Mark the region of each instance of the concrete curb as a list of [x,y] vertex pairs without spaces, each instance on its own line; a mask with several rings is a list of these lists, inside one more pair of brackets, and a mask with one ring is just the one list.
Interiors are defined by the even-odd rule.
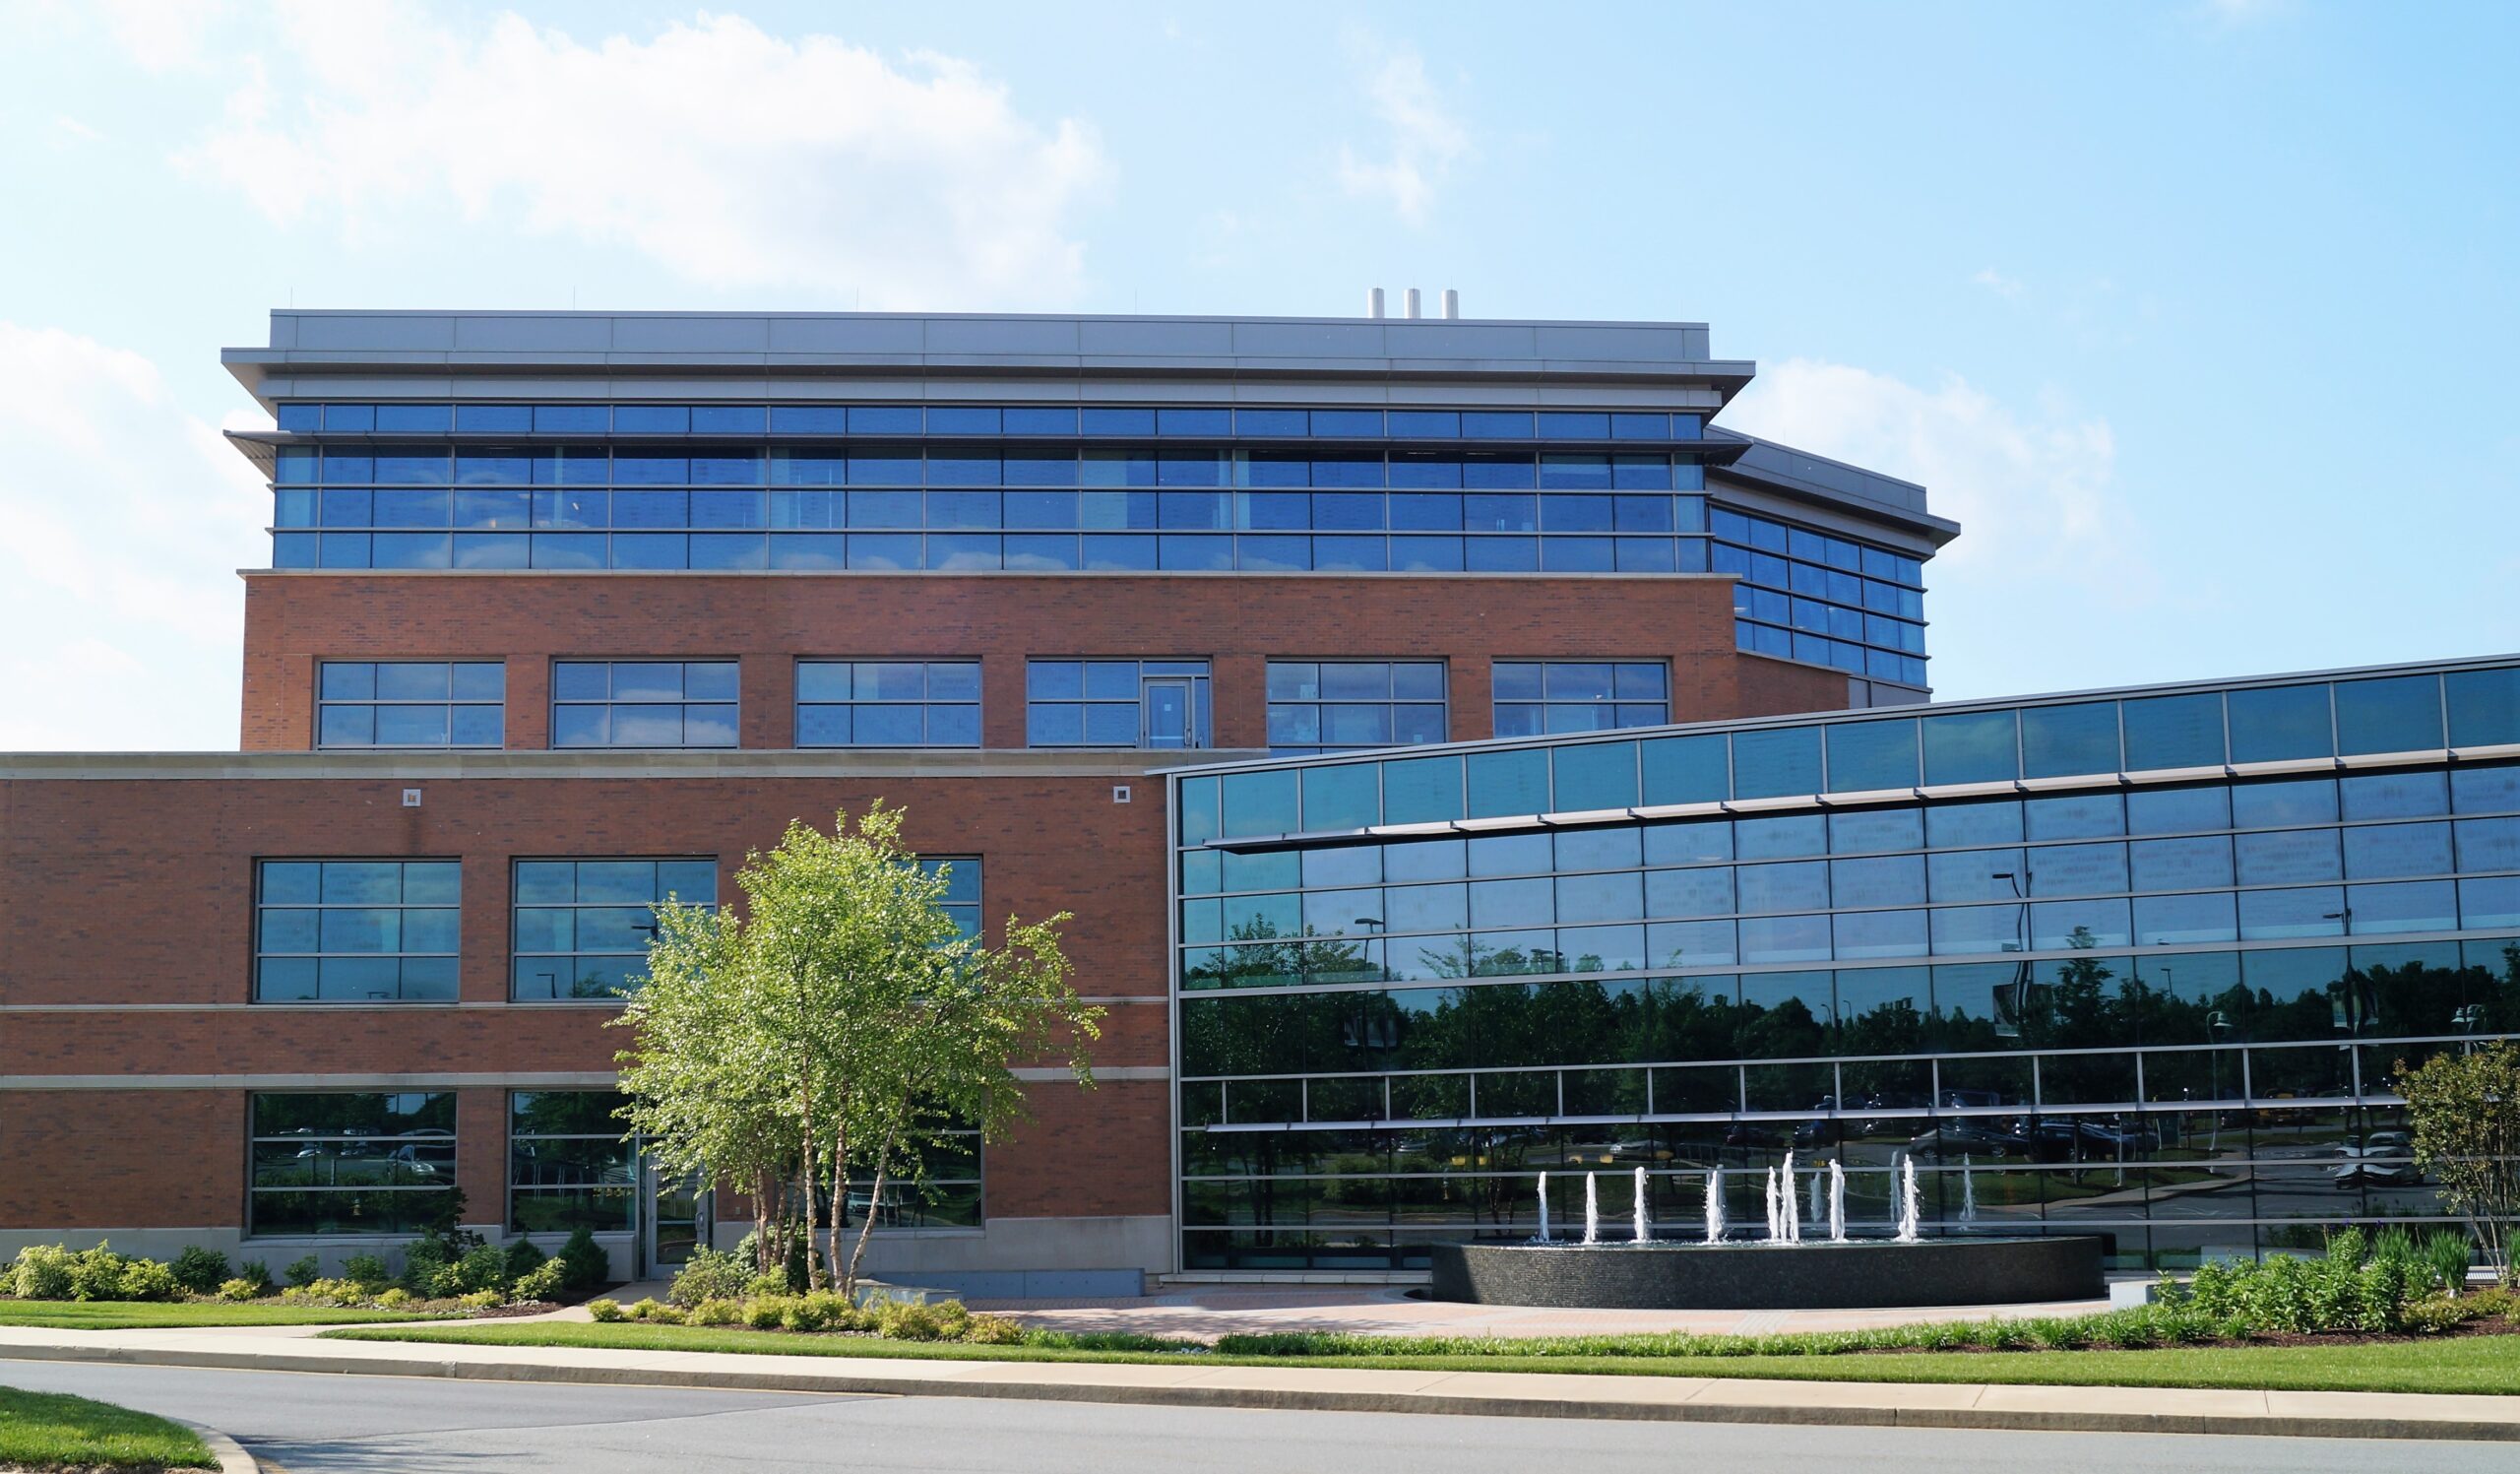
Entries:
[[[1848,1382],[1743,1382],[1769,1394],[1702,1400],[1547,1395],[1546,1382],[1563,1378],[1572,1391],[1578,1378],[1562,1374],[1457,1373],[1441,1378],[1462,1390],[1345,1389],[1336,1387],[1136,1384],[1045,1378],[1027,1380],[866,1375],[819,1366],[778,1371],[367,1356],[351,1359],[309,1352],[210,1350],[55,1344],[0,1346],[0,1359],[591,1385],[666,1386],[837,1395],[959,1397],[1201,1407],[1718,1423],[2520,1442],[2520,1399],[2487,1399],[2514,1404],[2507,1418],[2147,1411],[2100,1406],[2052,1408],[1935,1405],[1960,1392],[2150,1395],[2162,1389],[2033,1387],[1941,1383],[1899,1384],[1898,1390],[1926,1393],[1922,1405],[1845,1400]],[[1777,1389],[1813,1394],[1810,1400],[1777,1400]],[[1635,1378],[1644,1385],[1682,1378]]]
[[181,1419],[173,1420],[192,1430],[208,1446],[219,1462],[220,1474],[261,1474],[262,1467],[256,1458],[227,1435],[208,1426]]

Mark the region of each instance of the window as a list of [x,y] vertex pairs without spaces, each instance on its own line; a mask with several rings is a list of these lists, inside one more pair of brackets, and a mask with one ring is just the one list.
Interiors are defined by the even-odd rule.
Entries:
[[1203,748],[1210,745],[1210,667],[1206,660],[1032,660],[1027,669],[1027,744],[1036,747],[1142,747],[1154,749]]
[[425,1228],[444,1208],[456,1184],[455,1095],[442,1093],[256,1094],[250,1097],[251,1180],[247,1232],[251,1237],[406,1235]]
[[980,669],[977,662],[886,662],[799,661],[797,669],[796,745],[800,747],[864,746],[976,747],[980,745]]
[[1666,724],[1670,719],[1668,667],[1660,663],[1551,662],[1497,662],[1493,668],[1494,733],[1499,737],[1584,732]]
[[872,1175],[851,1178],[839,1216],[841,1229],[853,1231],[871,1214],[878,1229],[977,1229],[982,1223],[981,1142],[977,1130],[955,1129],[937,1132],[935,1142],[911,1150],[926,1164],[926,1183],[913,1186],[897,1177],[888,1177],[878,1197]]
[[564,998],[608,998],[644,980],[648,947],[656,932],[655,909],[663,904],[715,906],[718,865],[713,858],[670,860],[567,860],[520,861],[515,865],[512,978],[512,997],[520,1001]]
[[624,1097],[609,1091],[513,1092],[510,1097],[508,1226],[516,1234],[569,1234],[582,1227],[596,1233],[629,1232],[635,1226],[637,1172],[634,1152],[625,1137],[627,1124],[616,1116]]
[[553,747],[736,747],[738,668],[735,662],[561,662],[555,663],[551,737]]
[[1446,671],[1441,662],[1308,662],[1271,661],[1267,669],[1267,722],[1269,744],[1275,752],[1297,754],[1441,741],[1447,737]]
[[981,910],[981,861],[976,857],[922,858],[918,863],[921,869],[932,875],[942,868],[947,871],[947,888],[942,904],[966,937],[980,936],[983,918]]
[[317,744],[321,747],[499,747],[503,741],[503,665],[498,662],[323,662],[319,672]]
[[257,865],[255,1000],[260,1001],[452,1001],[458,993],[460,865],[454,861],[271,861]]

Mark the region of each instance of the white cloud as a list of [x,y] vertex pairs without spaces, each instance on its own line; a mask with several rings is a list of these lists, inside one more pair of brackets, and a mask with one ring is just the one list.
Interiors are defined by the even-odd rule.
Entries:
[[140,355],[57,329],[0,322],[0,523],[12,531],[0,544],[0,619],[14,636],[0,651],[0,750],[235,746],[243,595],[234,568],[267,562],[267,492],[259,475],[212,426],[172,406],[157,368]]
[[212,32],[225,21],[229,7],[218,0],[87,0],[121,48],[150,73],[164,73],[201,67],[209,60]]
[[1056,303],[1080,293],[1085,260],[1067,219],[1105,180],[1109,168],[1092,129],[1072,118],[1045,125],[1021,115],[1005,89],[954,57],[920,52],[895,62],[832,36],[775,37],[740,17],[704,14],[640,40],[616,34],[592,43],[508,14],[479,27],[458,26],[407,5],[298,4],[280,13],[281,55],[243,57],[224,119],[178,157],[187,167],[241,191],[277,222],[331,216],[351,239],[430,225],[449,207],[470,221],[506,220],[525,232],[631,248],[709,288],[804,288],[846,296],[870,308]]
[[2019,280],[2007,277],[1990,268],[1984,268],[1970,278],[1973,285],[1982,287],[2001,297],[2008,299],[2018,299],[2025,291],[2025,285]]
[[2110,617],[2171,612],[2155,607],[2192,597],[2166,589],[2145,553],[2153,545],[2112,484],[2117,451],[2109,421],[2051,402],[2017,410],[1955,376],[1930,389],[1845,364],[1796,359],[1766,368],[1722,418],[1726,426],[1924,484],[1932,512],[1959,521],[1965,530],[1927,568],[1937,689],[1944,695],[2049,689],[2063,683],[2044,656],[2025,660],[2023,653],[2076,648]]
[[[1423,58],[1413,48],[1403,46],[1374,62],[1365,88],[1373,111],[1389,132],[1381,158],[1363,158],[1354,146],[1342,146],[1338,173],[1342,187],[1349,195],[1384,199],[1406,223],[1422,224],[1431,209],[1438,185],[1471,151],[1470,130],[1450,109],[1427,75]],[[1351,35],[1349,50],[1363,60],[1379,47],[1362,32]]]

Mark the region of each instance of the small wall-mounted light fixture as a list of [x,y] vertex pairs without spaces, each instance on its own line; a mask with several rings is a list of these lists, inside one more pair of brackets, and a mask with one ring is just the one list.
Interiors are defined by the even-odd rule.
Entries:
[[422,802],[422,790],[415,788],[407,788],[402,790],[401,797],[401,804],[405,807],[420,807]]
[[1131,787],[1127,785],[1114,785],[1111,792],[1112,801],[1117,804],[1123,804],[1131,802],[1132,795]]

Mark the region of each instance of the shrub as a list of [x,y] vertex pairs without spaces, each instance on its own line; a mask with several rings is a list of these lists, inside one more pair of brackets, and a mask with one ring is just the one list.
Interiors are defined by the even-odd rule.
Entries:
[[820,1294],[810,1293],[804,1296],[785,1298],[779,1323],[787,1330],[801,1332],[820,1332],[830,1327],[830,1308]]
[[486,1288],[481,1290],[466,1293],[456,1298],[458,1305],[467,1311],[480,1311],[496,1308],[506,1301],[506,1292],[496,1288]]
[[274,1283],[273,1277],[267,1263],[260,1260],[245,1260],[237,1266],[237,1277],[255,1286],[256,1296],[266,1295],[270,1293]]
[[732,1326],[744,1323],[745,1308],[738,1300],[721,1298],[702,1301],[690,1309],[686,1316],[687,1322],[694,1325],[717,1326]]
[[28,1246],[21,1250],[10,1271],[10,1288],[18,1297],[33,1300],[67,1300],[72,1298],[72,1272],[77,1256],[61,1246]]
[[309,1253],[289,1263],[284,1270],[284,1277],[289,1286],[302,1288],[315,1282],[321,1276],[321,1264],[317,1255]]
[[510,1288],[511,1300],[516,1303],[533,1303],[552,1300],[562,1292],[566,1264],[556,1259],[548,1259],[516,1278]]
[[566,1288],[576,1290],[590,1289],[605,1282],[610,1272],[608,1257],[603,1250],[596,1244],[592,1232],[582,1225],[571,1233],[557,1257],[564,1264],[563,1283]]
[[667,1298],[671,1304],[688,1308],[709,1300],[743,1298],[752,1277],[747,1263],[735,1254],[705,1249],[695,1250],[674,1277]]
[[593,1319],[599,1323],[610,1323],[625,1319],[623,1309],[617,1301],[607,1298],[597,1298],[587,1302],[587,1308]]
[[549,1256],[529,1239],[520,1239],[505,1250],[505,1273],[511,1282],[533,1272],[549,1260]]
[[375,1296],[374,1303],[379,1310],[399,1310],[412,1303],[415,1298],[407,1290],[399,1286],[393,1286],[385,1289]]
[[1005,1345],[1016,1344],[1022,1339],[1023,1331],[1019,1323],[1007,1317],[984,1314],[972,1315],[964,1326],[962,1338],[967,1343],[988,1345]]
[[2473,1244],[2468,1234],[2460,1230],[2435,1231],[2422,1242],[2418,1252],[2431,1267],[2445,1289],[2454,1294],[2464,1289],[2473,1256]]
[[167,1264],[145,1258],[131,1258],[122,1261],[114,1299],[137,1302],[158,1302],[175,1300],[182,1294],[182,1287]]
[[[125,1294],[125,1284],[135,1264],[152,1262],[134,1259],[111,1250],[108,1244],[100,1242],[95,1248],[73,1254],[71,1264],[71,1297],[81,1301],[113,1301],[131,1298]],[[154,1288],[154,1281],[144,1276],[135,1283]],[[171,1288],[166,1296],[154,1298],[171,1298]]]
[[[785,1253],[775,1256],[779,1267],[766,1273],[777,1277],[780,1282],[776,1287],[756,1292],[766,1294],[803,1293],[810,1285],[810,1259],[806,1237],[800,1223],[788,1231]],[[750,1272],[761,1272],[760,1236],[755,1232],[746,1234],[733,1252]]]
[[424,1239],[413,1242],[407,1250],[401,1284],[414,1295],[423,1298],[445,1298],[459,1292],[453,1262],[444,1244],[436,1239]]
[[755,1274],[745,1281],[742,1291],[743,1296],[748,1299],[785,1296],[793,1293],[802,1293],[801,1287],[793,1287],[786,1275],[778,1273]]
[[223,1281],[230,1277],[229,1260],[223,1252],[197,1246],[188,1246],[179,1251],[169,1267],[177,1283],[188,1292],[204,1295],[215,1293]]
[[394,1278],[387,1269],[385,1260],[379,1255],[368,1253],[348,1255],[345,1265],[344,1277],[358,1284],[372,1293],[392,1283]]
[[320,1278],[301,1286],[292,1286],[283,1292],[283,1299],[290,1303],[318,1305],[356,1306],[365,1304],[369,1298],[367,1292],[355,1282],[345,1278]]
[[654,1318],[657,1312],[664,1307],[651,1297],[642,1299],[625,1308],[625,1314],[632,1320],[649,1320]]
[[454,1276],[457,1289],[466,1296],[483,1293],[497,1293],[503,1298],[508,1282],[505,1253],[496,1247],[485,1244],[467,1250],[454,1266]]
[[252,1280],[241,1276],[225,1280],[216,1288],[216,1294],[221,1300],[240,1303],[253,1301],[261,1297],[268,1289],[268,1285],[258,1285]]
[[784,1325],[788,1306],[792,1298],[785,1295],[764,1295],[749,1300],[744,1306],[744,1324],[756,1329],[775,1329]]
[[893,1301],[881,1307],[877,1313],[876,1333],[883,1338],[916,1341],[931,1341],[946,1338],[948,1320],[938,1307]]

